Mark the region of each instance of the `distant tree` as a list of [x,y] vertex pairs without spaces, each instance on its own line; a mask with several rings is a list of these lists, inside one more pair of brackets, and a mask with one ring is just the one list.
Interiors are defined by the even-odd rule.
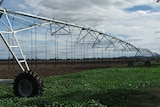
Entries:
[[160,0],[157,0],[157,3],[160,2]]

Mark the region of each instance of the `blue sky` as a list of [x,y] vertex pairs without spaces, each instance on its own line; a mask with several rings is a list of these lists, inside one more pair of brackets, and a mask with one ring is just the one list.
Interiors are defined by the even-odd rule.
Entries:
[[[18,10],[17,6],[17,4],[23,4],[24,2],[24,0],[14,0],[14,2],[11,0],[3,0],[3,2],[2,7],[12,9],[14,9]],[[16,8],[17,8],[17,9],[16,9]]]
[[138,47],[145,48],[149,49],[154,52],[160,53],[160,41],[159,43],[160,37],[160,2],[159,4],[154,0],[120,0],[80,0],[31,0],[13,0],[4,0],[4,4],[1,6],[3,7],[15,10],[23,11],[29,13],[43,16],[53,18],[60,20],[87,26],[100,31],[105,32],[117,37],[130,43]]
[[129,12],[143,11],[155,11],[155,10],[152,6],[148,5],[138,5],[124,9]]

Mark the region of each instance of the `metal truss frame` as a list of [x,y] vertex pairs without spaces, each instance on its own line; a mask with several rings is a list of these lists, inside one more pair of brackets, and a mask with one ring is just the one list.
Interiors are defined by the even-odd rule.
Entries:
[[[74,36],[72,38],[74,42],[72,45],[83,44],[88,44],[92,45],[92,48],[102,48],[106,50],[104,51],[111,51],[109,50],[116,51],[135,51],[136,53],[135,55],[139,54],[143,55],[142,50],[144,49],[140,49],[133,45],[129,43],[115,37],[102,32],[97,31],[90,28],[74,24],[49,18],[39,16],[26,13],[18,11],[14,11],[5,9],[0,9],[0,15],[1,19],[0,20],[0,24],[2,27],[0,30],[0,35],[4,42],[22,70],[23,71],[27,70],[29,71],[30,69],[28,65],[26,60],[25,55],[22,50],[19,42],[17,38],[16,34],[20,32],[35,28],[42,27],[50,31],[50,35],[52,36],[57,35],[57,36],[62,35],[66,35],[70,36],[70,35]],[[15,42],[12,44],[11,45],[7,39],[6,35],[10,35]],[[25,24],[23,25],[21,25],[13,22],[18,21],[20,22]],[[154,54],[150,51],[148,50],[145,50],[145,52],[147,51],[152,55]],[[19,58],[18,59],[17,54],[21,54],[21,58]],[[18,53],[17,51],[14,51],[18,49]],[[13,25],[16,24],[18,25]]]

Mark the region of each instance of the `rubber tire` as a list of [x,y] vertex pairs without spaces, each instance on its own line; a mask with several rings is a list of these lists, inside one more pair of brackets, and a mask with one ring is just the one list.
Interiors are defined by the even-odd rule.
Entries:
[[[37,73],[29,71],[28,71],[21,73],[17,76],[16,77],[14,80],[14,83],[13,88],[15,96],[24,97],[32,97],[42,95],[43,88],[44,88],[43,84],[41,80],[38,76]],[[23,91],[25,90],[26,92],[26,89],[22,89],[20,89],[21,85],[23,82],[24,81],[29,83],[29,88],[31,88],[30,91],[32,91],[26,94],[23,94]],[[28,84],[24,87],[27,87],[28,88],[27,86]],[[27,83],[22,84],[24,85]]]
[[151,64],[149,60],[146,60],[145,62],[145,66],[150,66]]
[[128,61],[128,66],[131,67],[133,66],[133,62],[131,60],[129,63]]

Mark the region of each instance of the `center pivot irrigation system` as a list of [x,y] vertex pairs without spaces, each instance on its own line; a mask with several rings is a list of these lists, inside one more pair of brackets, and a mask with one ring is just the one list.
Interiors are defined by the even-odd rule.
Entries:
[[5,44],[10,52],[11,53],[5,57],[10,57],[10,54],[16,62],[17,62],[22,72],[14,79],[14,84],[13,89],[16,96],[26,97],[37,96],[42,94],[43,88],[43,84],[37,73],[33,72],[33,71],[28,64],[30,60],[37,60],[41,62],[45,60],[52,62],[57,62],[61,60],[62,63],[67,62],[73,61],[72,65],[76,63],[80,63],[81,61],[88,64],[97,61],[96,64],[100,64],[104,62],[98,62],[101,60],[105,61],[109,59],[111,60],[115,58],[124,57],[127,59],[131,57],[140,56],[146,57],[155,55],[147,49],[142,49],[138,48],[133,45],[122,40],[112,36],[87,27],[82,26],[66,22],[44,17],[34,15],[18,11],[14,11],[1,8],[0,11],[0,35]]

